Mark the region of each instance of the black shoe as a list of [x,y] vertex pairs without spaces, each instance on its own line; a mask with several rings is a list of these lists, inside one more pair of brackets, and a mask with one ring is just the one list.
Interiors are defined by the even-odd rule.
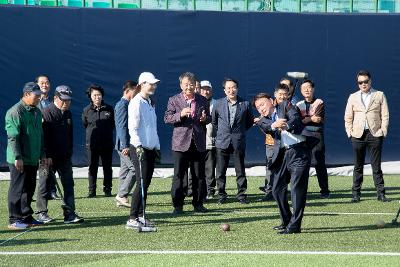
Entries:
[[75,213],[71,213],[67,215],[64,218],[64,224],[73,224],[80,223],[84,222],[84,218],[83,218],[79,216]]
[[259,190],[265,193],[267,193],[266,190],[265,186],[261,186],[260,188],[259,186]]
[[219,205],[225,204],[227,200],[227,198],[225,197],[220,197],[217,203]]
[[356,194],[358,195],[353,195],[352,199],[351,200],[352,203],[355,203],[360,202],[360,195]]
[[174,215],[180,215],[184,213],[183,208],[182,206],[176,206],[178,207],[174,207],[174,209],[172,213]]
[[260,201],[273,201],[274,199],[274,198],[271,192],[268,193],[261,198],[260,197]]
[[243,199],[239,199],[238,202],[241,204],[248,204],[251,202],[246,198],[241,198]]
[[286,229],[286,225],[282,224],[281,225],[275,226],[274,225],[273,230],[281,231]]
[[112,188],[108,189],[109,188],[102,190],[104,191],[104,195],[107,197],[111,197],[112,196],[111,189]]
[[96,196],[96,192],[89,192],[87,196],[87,198],[95,198]]
[[54,192],[50,192],[48,195],[47,199],[50,200],[58,200],[62,199],[58,196],[56,191],[52,191]]
[[208,212],[208,209],[206,208],[202,205],[197,205],[199,206],[194,207],[194,212],[204,213]]
[[285,228],[285,229],[277,233],[280,234],[292,234],[301,233],[301,229],[293,229]]
[[378,196],[377,199],[378,201],[385,202],[390,202],[391,200],[387,198],[386,197],[384,194],[382,194]]

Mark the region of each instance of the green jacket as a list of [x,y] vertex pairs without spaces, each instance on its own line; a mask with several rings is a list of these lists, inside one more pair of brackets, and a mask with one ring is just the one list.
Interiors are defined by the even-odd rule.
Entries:
[[37,165],[40,159],[45,158],[43,143],[42,116],[41,112],[38,108],[27,105],[21,100],[7,111],[5,119],[5,128],[7,132],[8,139],[7,150],[7,162],[13,165],[16,159],[22,159],[25,165],[30,165],[34,166]]

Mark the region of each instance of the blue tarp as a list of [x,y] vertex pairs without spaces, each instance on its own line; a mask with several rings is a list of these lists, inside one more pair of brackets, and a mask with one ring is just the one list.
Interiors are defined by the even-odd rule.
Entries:
[[[216,98],[224,96],[221,84],[224,77],[232,77],[240,81],[239,95],[250,100],[257,93],[262,91],[272,93],[274,86],[287,71],[307,71],[316,83],[316,95],[326,101],[326,139],[328,164],[352,164],[351,143],[345,135],[343,117],[347,96],[356,90],[355,75],[359,69],[369,69],[373,76],[373,86],[385,92],[389,102],[391,115],[389,135],[384,144],[383,160],[399,160],[399,108],[396,102],[400,99],[398,87],[400,83],[400,14],[328,14],[208,12],[136,10],[82,8],[54,8],[19,6],[0,6],[0,116],[4,117],[7,109],[19,100],[24,82],[33,81],[38,74],[45,73],[50,77],[53,89],[59,84],[67,84],[73,89],[74,95],[72,110],[74,115],[75,137],[73,164],[78,165],[87,165],[84,147],[84,131],[80,119],[82,109],[89,103],[84,93],[90,83],[98,83],[106,89],[105,101],[113,106],[121,96],[123,82],[129,79],[136,80],[141,71],[151,71],[162,81],[157,90],[157,103],[158,125],[164,163],[172,163],[171,148],[172,127],[163,123],[163,117],[169,97],[180,91],[178,77],[184,71],[194,72],[201,79],[208,79],[213,83]],[[260,163],[264,161],[265,150],[259,129],[251,129],[248,134],[246,163]],[[3,118],[0,123],[0,165],[5,166],[6,133]],[[114,162],[119,163],[116,154]]]

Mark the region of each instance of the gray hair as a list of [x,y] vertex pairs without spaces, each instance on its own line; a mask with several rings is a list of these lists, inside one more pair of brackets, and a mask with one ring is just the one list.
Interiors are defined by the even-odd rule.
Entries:
[[186,72],[182,73],[179,77],[179,82],[181,83],[184,78],[186,78],[194,84],[195,83],[197,79],[193,73],[189,72]]

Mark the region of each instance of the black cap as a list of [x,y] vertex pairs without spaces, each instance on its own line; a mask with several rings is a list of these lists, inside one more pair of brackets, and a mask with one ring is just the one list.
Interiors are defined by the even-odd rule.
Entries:
[[62,100],[64,101],[71,100],[72,98],[72,92],[70,88],[68,86],[64,85],[59,85],[61,86],[57,86],[55,90],[56,95]]
[[29,82],[25,84],[23,90],[24,94],[26,92],[32,92],[37,95],[41,95],[42,93],[39,86],[35,83],[33,82]]

